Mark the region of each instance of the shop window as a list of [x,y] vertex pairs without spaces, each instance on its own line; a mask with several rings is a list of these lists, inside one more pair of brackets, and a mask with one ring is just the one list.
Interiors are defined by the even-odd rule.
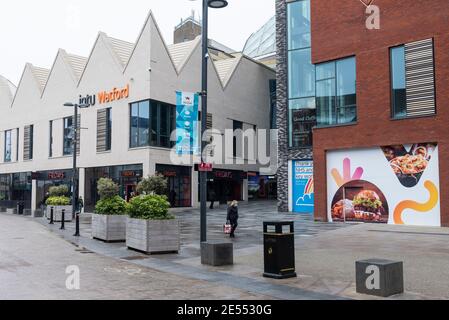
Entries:
[[316,94],[317,122],[318,126],[326,126],[353,123],[357,121],[356,92],[356,64],[355,57],[352,57],[316,65]]
[[53,121],[50,121],[49,124],[49,156],[50,158],[53,157]]
[[73,117],[67,117],[63,119],[63,124],[64,128],[63,129],[63,154],[64,156],[73,154],[73,143],[72,145],[73,137]]
[[436,114],[435,97],[434,65],[433,48],[433,39],[427,39],[395,47],[390,49],[391,79],[391,93],[392,117],[396,119],[401,118],[432,115]]
[[175,128],[176,109],[175,106],[155,101],[145,101],[131,104],[131,108],[130,113],[131,117],[130,122],[131,131],[130,136],[131,136],[130,147],[133,148],[151,146],[158,147],[169,148],[174,144],[170,141],[171,133]]
[[12,130],[9,130],[5,131],[5,140],[4,157],[4,162],[11,162],[12,146]]
[[242,138],[243,123],[240,121],[233,120],[233,129],[234,133],[233,140],[233,158],[242,157],[242,151],[240,146],[240,151],[238,147],[239,144],[241,147]]

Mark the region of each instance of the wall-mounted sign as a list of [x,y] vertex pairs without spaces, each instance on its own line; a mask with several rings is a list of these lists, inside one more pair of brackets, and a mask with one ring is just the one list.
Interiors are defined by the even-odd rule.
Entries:
[[293,212],[302,213],[314,213],[314,191],[313,168],[313,161],[293,161],[292,190]]
[[47,176],[48,180],[64,180],[66,177],[65,172],[61,171],[57,171],[53,172],[48,172]]
[[96,106],[97,101],[101,104],[108,103],[125,99],[129,97],[129,84],[122,88],[114,88],[110,91],[102,91],[94,95],[89,95],[84,96],[80,95],[79,98],[79,105]]
[[176,121],[177,125],[176,136],[177,136],[176,149],[177,154],[182,155],[186,155],[199,154],[200,151],[198,137],[199,125],[198,116],[199,114],[198,109],[199,95],[194,93],[177,92],[177,112]]
[[132,170],[124,170],[126,171],[122,171],[121,174],[122,177],[129,178],[137,177],[141,176],[141,172]]
[[199,172],[212,172],[213,170],[213,164],[211,163],[201,163],[199,166]]

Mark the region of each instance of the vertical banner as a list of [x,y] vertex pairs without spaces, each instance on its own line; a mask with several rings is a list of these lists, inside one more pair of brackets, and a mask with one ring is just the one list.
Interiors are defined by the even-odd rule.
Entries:
[[198,109],[199,95],[194,93],[181,92],[177,92],[177,112],[176,123],[177,127],[176,134],[177,138],[176,149],[177,154],[182,155],[196,155],[200,153],[198,136],[199,130],[199,123],[198,119],[199,115]]
[[313,168],[313,161],[293,161],[292,189],[293,197],[292,196],[293,204],[293,212],[302,213],[314,213],[314,191]]

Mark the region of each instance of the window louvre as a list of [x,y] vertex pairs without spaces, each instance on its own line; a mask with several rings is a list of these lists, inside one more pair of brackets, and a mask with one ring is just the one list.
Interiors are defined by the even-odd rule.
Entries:
[[108,129],[107,122],[107,109],[97,110],[97,152],[103,152],[107,151],[107,127]]
[[30,126],[25,126],[24,131],[24,144],[23,155],[24,161],[32,160],[33,158],[33,133],[34,129],[33,125],[28,125]]
[[434,62],[433,55],[433,39],[427,39],[421,41],[405,44],[405,63],[406,85],[406,100],[407,106],[406,108],[408,117],[428,115],[435,114]]

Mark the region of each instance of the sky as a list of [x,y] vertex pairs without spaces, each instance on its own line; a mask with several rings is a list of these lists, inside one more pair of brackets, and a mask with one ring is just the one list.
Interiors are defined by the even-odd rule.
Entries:
[[[167,43],[172,43],[174,27],[184,18],[189,17],[194,9],[198,18],[201,12],[201,0],[45,0],[16,0],[12,1],[0,1],[0,74],[17,85],[27,62],[36,66],[50,69],[60,47],[70,53],[88,57],[100,30],[110,36],[131,42],[135,42],[151,9]],[[275,0],[228,0],[229,6],[225,9],[209,9],[209,37],[237,51],[242,50],[248,37],[267,22],[275,13]]]

